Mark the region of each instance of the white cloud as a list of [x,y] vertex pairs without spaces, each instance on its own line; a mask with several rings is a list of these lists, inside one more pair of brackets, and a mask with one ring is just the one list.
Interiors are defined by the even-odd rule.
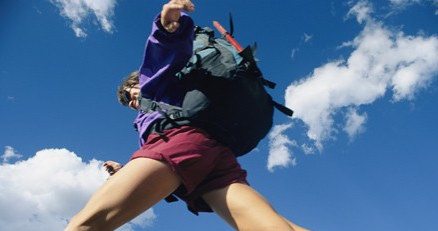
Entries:
[[[68,220],[83,207],[92,194],[106,179],[108,175],[102,168],[102,162],[94,159],[87,163],[83,162],[82,159],[72,152],[65,149],[46,149],[38,152],[32,157],[26,160],[22,160],[12,164],[4,163],[0,165],[0,226],[4,231],[23,230],[43,231],[50,230],[62,230],[66,225]],[[155,216],[153,210],[149,210],[131,223],[126,225],[118,230],[133,230],[132,225],[138,225],[142,226],[150,223]]]
[[[342,59],[327,63],[317,68],[306,78],[298,82],[294,82],[287,88],[285,96],[287,106],[294,109],[294,117],[303,121],[308,127],[307,136],[314,141],[314,146],[321,151],[323,147],[323,141],[333,138],[339,132],[337,128],[341,127],[348,135],[353,136],[364,129],[364,124],[366,120],[366,114],[359,115],[354,113],[341,113],[347,110],[369,104],[382,97],[388,92],[392,93],[392,101],[397,102],[401,100],[412,100],[419,91],[427,87],[438,73],[438,37],[421,35],[411,36],[405,35],[400,31],[391,30],[371,17],[372,7],[367,1],[360,1],[350,9],[349,15],[356,17],[357,21],[364,24],[364,28],[355,39],[342,45],[354,48],[354,50],[346,60]],[[345,124],[337,121],[335,115],[347,115]]]
[[139,227],[144,229],[145,228],[151,226],[156,218],[157,217],[153,211],[153,209],[150,209],[145,212],[141,214],[134,219],[130,222],[118,228],[116,231],[132,231],[137,230],[133,227]]
[[395,6],[402,6],[404,7],[409,5],[422,3],[427,2],[432,2],[436,4],[438,3],[438,1],[436,0],[390,0],[390,3]]
[[68,18],[71,22],[70,28],[71,27],[75,33],[76,37],[86,37],[87,35],[82,25],[84,20],[88,18],[90,15],[94,15],[99,23],[103,30],[111,34],[113,30],[112,18],[114,14],[114,9],[116,4],[116,0],[49,0],[60,9],[60,13],[63,17]]
[[306,33],[304,33],[303,38],[304,42],[306,42],[306,43],[311,40],[313,36]]
[[396,5],[406,5],[410,4],[419,3],[425,0],[390,0],[391,4]]
[[367,115],[366,113],[362,114],[363,115],[358,114],[357,110],[353,108],[351,108],[347,111],[346,118],[346,123],[344,129],[344,130],[352,140],[357,134],[358,134],[364,131],[364,125],[367,119]]
[[284,124],[282,125],[278,125],[274,126],[268,137],[269,139],[269,145],[270,149],[267,166],[268,170],[272,172],[275,167],[287,167],[291,165],[293,166],[296,165],[296,158],[293,158],[290,151],[289,146],[297,146],[296,142],[291,140],[285,135],[283,133],[288,129],[292,127],[292,124]]
[[304,142],[301,146],[301,148],[306,155],[312,154],[315,153],[315,149],[311,146],[305,143]]
[[293,59],[298,51],[299,51],[299,48],[293,48],[291,51],[291,59]]
[[5,152],[1,157],[3,163],[7,163],[10,159],[17,158],[23,157],[22,156],[22,155],[16,152],[12,147],[8,146],[5,147]]
[[[416,4],[426,4],[430,3],[434,5],[436,7],[438,7],[438,0],[390,0],[391,5],[396,8],[401,9],[403,9],[411,5]],[[435,13],[436,16],[438,14],[438,10],[436,10]]]
[[362,23],[371,19],[371,15],[373,11],[373,8],[371,3],[366,0],[360,0],[350,9],[347,15],[347,17],[354,15],[359,23]]
[[300,49],[299,47],[302,45],[302,42],[306,43],[310,41],[313,37],[313,35],[310,35],[306,33],[304,33],[301,39],[300,45],[297,47],[296,48],[292,48],[290,57],[292,58],[290,59],[294,59],[296,55]]

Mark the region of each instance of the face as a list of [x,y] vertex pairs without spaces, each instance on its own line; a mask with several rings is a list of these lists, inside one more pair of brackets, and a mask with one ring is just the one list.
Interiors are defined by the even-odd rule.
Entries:
[[136,110],[140,109],[139,102],[140,93],[140,89],[139,84],[136,84],[129,88],[125,89],[125,96],[128,102],[128,106],[133,109]]

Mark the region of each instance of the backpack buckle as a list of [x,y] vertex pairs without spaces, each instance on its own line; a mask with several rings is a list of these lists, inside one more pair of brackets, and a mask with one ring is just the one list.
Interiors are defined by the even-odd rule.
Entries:
[[156,102],[153,101],[150,103],[149,110],[151,112],[157,111],[157,109],[159,106]]
[[176,120],[183,117],[182,112],[180,111],[174,111],[171,113],[169,113],[168,117],[173,120]]

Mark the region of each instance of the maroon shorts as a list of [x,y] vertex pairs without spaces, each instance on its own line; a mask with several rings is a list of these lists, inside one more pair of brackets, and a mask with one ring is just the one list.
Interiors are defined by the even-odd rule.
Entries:
[[176,174],[180,177],[182,184],[173,194],[185,201],[192,212],[211,212],[212,210],[202,198],[203,193],[222,188],[236,182],[246,182],[246,171],[241,168],[234,155],[230,149],[214,140],[205,132],[201,129],[184,125],[183,127],[166,130],[164,132],[166,139],[157,134],[151,134],[142,148],[134,153],[130,160],[141,157],[153,159],[166,162]]

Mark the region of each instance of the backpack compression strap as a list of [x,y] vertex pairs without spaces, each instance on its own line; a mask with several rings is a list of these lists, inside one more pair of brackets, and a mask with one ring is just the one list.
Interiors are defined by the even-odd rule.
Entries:
[[272,102],[275,108],[282,112],[283,113],[291,117],[293,114],[293,110],[292,110],[289,108],[283,105],[276,102],[277,101],[272,100]]
[[187,118],[185,111],[180,107],[175,106],[164,103],[159,102],[142,97],[139,100],[140,109],[146,113],[159,112],[164,118],[154,123],[148,133],[156,133],[165,138],[166,138],[163,132],[164,130],[182,126],[187,125],[191,123]]
[[139,103],[141,110],[147,113],[149,113],[157,111],[161,114],[167,118],[174,120],[175,120],[179,119],[183,117],[183,109],[180,107],[175,106],[164,103],[159,102],[142,97],[142,98],[139,99]]

